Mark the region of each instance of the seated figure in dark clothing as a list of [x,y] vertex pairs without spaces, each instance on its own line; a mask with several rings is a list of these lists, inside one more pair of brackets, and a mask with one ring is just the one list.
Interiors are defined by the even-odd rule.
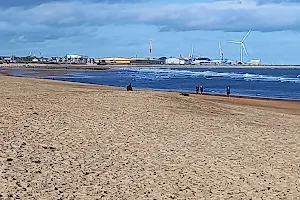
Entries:
[[127,91],[133,91],[131,83],[127,86]]

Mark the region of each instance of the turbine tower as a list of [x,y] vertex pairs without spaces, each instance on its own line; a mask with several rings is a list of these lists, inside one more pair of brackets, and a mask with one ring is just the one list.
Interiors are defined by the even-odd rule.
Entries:
[[219,42],[219,54],[221,62],[222,64],[224,60],[224,55],[222,51],[221,42],[220,40]]
[[42,57],[42,51],[43,50],[39,49],[39,55],[41,59]]
[[149,49],[149,58],[152,59],[152,40],[150,40]]
[[244,52],[246,55],[247,57],[248,55],[248,53],[244,44],[244,42],[250,33],[251,31],[250,29],[246,34],[242,39],[242,40],[238,42],[236,41],[228,41],[229,43],[240,44],[240,62],[243,63],[243,50]]

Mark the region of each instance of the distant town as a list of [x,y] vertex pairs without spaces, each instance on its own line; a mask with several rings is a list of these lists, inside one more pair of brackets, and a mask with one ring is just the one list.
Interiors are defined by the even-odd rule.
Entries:
[[262,61],[258,60],[252,60],[246,63],[238,61],[230,60],[221,58],[216,60],[204,57],[195,57],[191,55],[184,57],[180,55],[177,57],[168,57],[150,58],[152,57],[144,58],[132,57],[128,58],[124,57],[116,57],[94,58],[90,58],[90,57],[77,54],[70,54],[63,57],[49,57],[27,56],[23,57],[13,56],[0,56],[0,64],[12,64],[16,63],[25,64],[56,64],[89,65],[260,65]]
[[225,58],[222,49],[221,42],[220,40],[218,44],[219,50],[219,59],[213,59],[205,57],[198,56],[194,56],[194,49],[192,45],[191,54],[184,58],[181,54],[177,57],[166,57],[152,58],[152,40],[150,40],[149,47],[149,57],[117,57],[93,58],[88,56],[84,56],[79,54],[70,54],[63,57],[43,57],[40,51],[40,56],[32,55],[31,53],[27,56],[23,57],[11,56],[0,56],[0,64],[20,63],[31,64],[56,64],[89,65],[261,65],[261,59],[253,59],[248,62],[244,62],[244,54],[248,57],[248,53],[245,46],[244,42],[250,33],[251,31],[250,29],[243,38],[239,41],[229,41],[227,42],[240,45],[240,60],[238,61]]

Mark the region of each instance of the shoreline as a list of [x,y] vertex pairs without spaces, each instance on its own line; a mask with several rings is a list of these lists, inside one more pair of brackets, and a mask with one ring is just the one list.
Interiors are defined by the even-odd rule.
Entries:
[[[258,100],[275,101],[273,102],[280,101],[293,102],[300,103],[300,99],[276,98],[270,97],[245,96],[247,95],[236,95],[232,94],[228,97],[227,96],[226,94],[214,93],[207,93],[205,92],[201,95],[202,94],[197,94],[194,92],[189,91],[171,90],[155,89],[135,88],[133,87],[134,91],[148,91],[172,93],[179,93],[177,94],[183,93],[191,95],[201,96],[211,96],[223,98],[233,98],[240,99]],[[28,78],[40,80],[44,80],[57,81],[65,83],[74,83],[86,85],[97,86],[101,86],[122,89],[126,90],[126,87],[122,87],[112,86],[100,84],[84,83],[78,82],[66,81],[51,79],[46,79],[39,76],[29,76],[31,75],[25,76],[15,76],[7,72],[1,72],[0,70],[0,76],[10,76],[18,78]],[[67,75],[66,74],[70,71],[59,71],[55,72],[55,70],[51,70],[51,76]],[[43,74],[46,75],[50,75],[47,73]],[[38,75],[41,72],[37,72]]]
[[32,64],[34,63],[28,64],[23,64],[18,63],[14,64],[0,64],[0,69],[43,69],[70,70],[106,70],[110,69],[129,68],[212,68],[210,69],[219,68],[254,68],[279,69],[300,69],[300,65],[120,65],[111,65],[109,64],[105,65],[87,64],[85,65],[79,64]]

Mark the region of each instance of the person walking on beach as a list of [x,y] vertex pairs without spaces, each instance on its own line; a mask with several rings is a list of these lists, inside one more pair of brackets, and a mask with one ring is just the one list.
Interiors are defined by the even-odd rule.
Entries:
[[229,98],[230,95],[230,88],[231,87],[227,86],[226,93]]
[[203,93],[203,91],[204,89],[202,85],[200,86],[200,90],[201,96]]
[[196,85],[196,94],[199,94],[199,85]]
[[131,83],[127,86],[127,91],[133,91]]

